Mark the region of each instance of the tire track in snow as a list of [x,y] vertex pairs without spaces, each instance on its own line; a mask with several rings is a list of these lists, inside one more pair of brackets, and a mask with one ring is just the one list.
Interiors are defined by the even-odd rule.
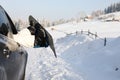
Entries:
[[41,48],[35,49],[33,48],[29,49],[29,48],[25,50],[27,50],[29,55],[28,58],[29,56],[27,67],[26,80],[82,80],[81,76],[78,75],[73,72],[68,63],[65,62],[64,59],[60,58],[61,57],[55,58],[50,48]]

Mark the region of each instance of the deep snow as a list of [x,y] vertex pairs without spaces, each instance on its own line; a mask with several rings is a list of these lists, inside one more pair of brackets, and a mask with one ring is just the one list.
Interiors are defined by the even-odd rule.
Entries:
[[[49,47],[47,48],[32,48],[34,39],[34,37],[30,35],[29,31],[26,29],[22,30],[19,34],[14,36],[15,40],[20,43],[24,46],[28,53],[28,60],[26,72],[26,80],[119,80],[120,78],[120,69],[119,71],[120,65],[120,60],[119,62],[120,56],[120,49],[119,51],[120,45],[120,36],[119,38],[120,32],[120,23],[118,22],[103,22],[96,21],[92,22],[84,22],[78,23],[74,22],[51,27],[47,29],[53,37],[58,58],[55,58],[53,53],[51,49]],[[81,33],[76,34],[76,31],[82,31],[80,30],[85,30],[85,31],[89,30],[94,33],[98,32],[97,33],[100,38],[96,39],[94,39],[90,37],[85,34],[79,34]],[[107,37],[107,46],[104,46],[104,38]],[[118,70],[115,69],[118,68]]]

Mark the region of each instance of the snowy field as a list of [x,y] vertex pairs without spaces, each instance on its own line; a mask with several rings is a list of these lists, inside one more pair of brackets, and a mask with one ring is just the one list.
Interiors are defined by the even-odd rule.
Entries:
[[[120,22],[104,22],[94,21],[92,22],[84,22],[78,23],[74,22],[51,27],[50,28],[46,28],[50,33],[53,37],[55,45],[55,47],[58,58],[55,58],[53,53],[51,49],[49,47],[47,48],[31,48],[33,47],[34,37],[30,35],[30,32],[26,29],[23,30],[19,32],[19,34],[14,36],[14,39],[18,42],[24,46],[28,53],[28,60],[26,72],[26,79],[24,80],[120,80],[120,53]],[[81,30],[86,31],[91,31],[92,33],[96,33],[100,37],[96,39],[95,40],[93,36],[89,36],[85,34],[81,34],[80,32]],[[105,36],[107,39],[107,44],[108,45],[104,46],[104,40]],[[78,31],[77,35],[76,31]]]

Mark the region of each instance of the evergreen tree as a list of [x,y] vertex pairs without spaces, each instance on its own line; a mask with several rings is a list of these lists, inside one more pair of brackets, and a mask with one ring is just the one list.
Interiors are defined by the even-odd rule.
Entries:
[[119,11],[120,11],[120,2],[118,3],[116,3],[112,4],[106,8],[105,7],[104,12],[105,14],[114,12]]

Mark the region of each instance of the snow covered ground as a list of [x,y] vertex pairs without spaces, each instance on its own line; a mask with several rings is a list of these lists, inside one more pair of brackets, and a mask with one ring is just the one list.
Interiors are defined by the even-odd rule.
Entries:
[[[14,36],[15,40],[24,46],[28,53],[28,60],[26,72],[26,80],[120,80],[120,53],[120,49],[119,51],[120,45],[120,23],[118,22],[103,22],[96,21],[92,22],[84,22],[78,23],[72,22],[74,23],[68,23],[48,28],[47,29],[53,37],[58,58],[55,58],[53,53],[51,49],[49,47],[47,48],[32,48],[34,39],[34,37],[30,35],[29,31],[26,29],[22,30],[19,34]],[[94,39],[85,34],[79,34],[81,33],[76,34],[76,31],[82,31],[80,30],[86,31],[90,31],[94,33],[98,32],[97,33],[100,38]],[[107,39],[107,46],[104,46],[104,40],[105,36]]]

